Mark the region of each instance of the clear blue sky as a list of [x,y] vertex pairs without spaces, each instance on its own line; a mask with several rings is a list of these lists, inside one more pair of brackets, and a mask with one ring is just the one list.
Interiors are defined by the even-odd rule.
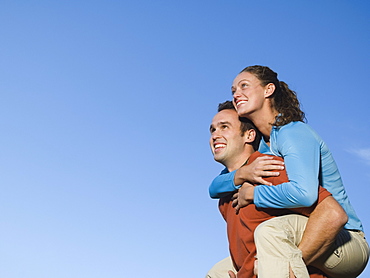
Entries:
[[[0,1],[0,130],[0,276],[8,278],[34,278],[203,277],[209,268],[228,254],[225,225],[217,209],[217,201],[208,198],[208,185],[223,167],[213,160],[208,144],[209,125],[218,103],[231,98],[230,87],[234,76],[245,66],[259,64],[270,66],[298,93],[309,123],[328,143],[340,168],[350,199],[364,225],[366,232],[370,233],[369,201],[370,189],[370,125],[369,114],[370,92],[368,84],[370,69],[369,1],[295,1],[240,1],[147,1]],[[370,266],[360,277],[370,277]]]

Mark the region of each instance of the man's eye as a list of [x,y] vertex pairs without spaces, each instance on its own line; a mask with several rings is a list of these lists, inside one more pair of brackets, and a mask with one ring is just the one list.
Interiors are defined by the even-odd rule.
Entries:
[[246,83],[242,83],[241,86],[241,88],[243,88],[247,87],[247,84]]

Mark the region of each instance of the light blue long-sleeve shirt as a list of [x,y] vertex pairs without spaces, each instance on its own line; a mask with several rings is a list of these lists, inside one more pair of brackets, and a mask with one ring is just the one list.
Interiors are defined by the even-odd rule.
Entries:
[[[303,122],[293,122],[281,127],[273,127],[270,136],[270,148],[262,139],[259,149],[261,153],[271,154],[282,157],[285,163],[285,167],[290,181],[276,186],[259,185],[255,187],[254,194],[254,203],[257,207],[268,208],[284,208],[309,207],[317,201],[319,184],[329,191],[347,213],[349,219],[345,227],[347,229],[363,230],[362,224],[350,203],[344,187],[336,164],[326,144],[313,129]],[[210,194],[212,198],[219,198],[230,192],[234,191],[239,187],[234,185],[234,179],[235,171],[227,174],[224,170],[219,176],[214,179],[209,189]]]

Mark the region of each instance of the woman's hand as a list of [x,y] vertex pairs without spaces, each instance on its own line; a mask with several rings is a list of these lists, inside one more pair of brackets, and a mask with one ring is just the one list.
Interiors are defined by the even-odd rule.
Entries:
[[241,208],[253,203],[254,197],[254,187],[252,184],[245,182],[239,190],[233,196],[232,206],[236,209],[236,213],[238,214],[240,209]]
[[234,181],[235,185],[243,184],[243,182],[248,182],[254,184],[260,184],[273,185],[270,183],[263,179],[263,177],[278,176],[280,172],[273,172],[273,170],[284,170],[284,161],[277,160],[270,156],[263,156],[259,157],[251,163],[243,166],[237,170],[235,174]]

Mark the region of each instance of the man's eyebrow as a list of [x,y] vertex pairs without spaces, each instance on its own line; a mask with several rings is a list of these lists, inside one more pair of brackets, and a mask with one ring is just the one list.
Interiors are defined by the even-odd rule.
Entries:
[[[216,126],[224,125],[227,124],[225,125],[230,125],[231,126],[232,125],[231,122],[227,121],[219,121],[221,122],[217,122]],[[211,131],[214,127],[214,126],[212,123],[209,128]]]

